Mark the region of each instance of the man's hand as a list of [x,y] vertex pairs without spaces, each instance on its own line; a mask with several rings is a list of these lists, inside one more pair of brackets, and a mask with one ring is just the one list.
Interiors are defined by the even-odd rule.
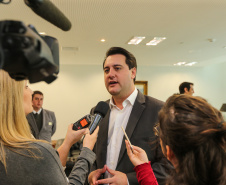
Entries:
[[112,170],[107,167],[107,170],[113,177],[105,179],[103,179],[96,181],[96,184],[104,184],[119,185],[127,185],[128,183],[127,177],[126,174],[123,173],[118,171]]
[[107,168],[106,164],[102,169],[98,169],[94,171],[89,174],[88,179],[90,185],[94,185],[97,184],[97,181],[104,172],[105,174],[105,172]]

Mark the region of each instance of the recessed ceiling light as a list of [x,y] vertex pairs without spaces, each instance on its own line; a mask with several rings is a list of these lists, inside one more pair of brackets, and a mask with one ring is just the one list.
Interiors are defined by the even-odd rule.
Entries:
[[107,41],[104,39],[99,40],[102,42],[103,42]]
[[189,62],[191,63],[186,63],[185,66],[191,66],[197,63],[198,62]]
[[40,35],[47,35],[46,32],[39,32]]
[[167,38],[165,37],[154,37],[154,39],[153,39],[147,43],[145,44],[148,45],[156,45],[160,43],[161,42]]
[[136,45],[140,43],[141,41],[145,39],[145,37],[141,36],[136,36],[132,38],[132,39],[127,43],[131,45]]
[[173,64],[179,66],[184,65],[187,63],[185,62],[179,62],[175,64]]
[[188,62],[190,63],[184,62],[179,62],[173,65],[178,66],[191,66],[197,63],[198,62]]

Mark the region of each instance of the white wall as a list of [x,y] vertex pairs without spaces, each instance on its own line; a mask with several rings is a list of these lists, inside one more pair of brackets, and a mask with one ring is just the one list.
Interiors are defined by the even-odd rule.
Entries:
[[[110,97],[105,88],[104,83],[102,65],[97,66],[73,65],[62,65],[57,80],[50,84],[43,82],[30,85],[33,90],[41,90],[44,94],[44,108],[54,111],[57,119],[57,130],[52,139],[59,139],[65,136],[68,124],[76,121],[85,115],[89,113],[90,109],[98,103],[99,101],[108,99]],[[149,95],[164,101],[171,95],[178,92],[178,87],[181,82],[186,81],[194,82],[195,95],[204,97],[214,106],[219,109],[222,103],[226,103],[226,99],[225,95],[226,91],[225,83],[225,79],[226,63],[219,64],[210,66],[204,68],[186,67],[166,67],[138,66],[137,80],[144,80],[148,81],[148,95]]]
[[41,90],[44,94],[44,102],[43,107],[50,110],[54,111],[57,119],[57,129],[52,139],[59,139],[64,137],[67,129],[67,125],[76,121],[83,116],[89,113],[91,108],[96,105],[99,101],[109,99],[109,95],[106,90],[104,84],[102,68],[101,66],[88,66],[66,65],[62,65],[58,77],[58,79],[50,84],[46,84],[45,82],[41,82],[29,85],[34,90]]
[[179,92],[179,86],[181,82],[186,81],[194,83],[195,96],[201,96],[206,99],[214,106],[219,109],[223,102],[226,102],[226,95],[225,97],[226,89],[225,79],[226,75],[225,73],[226,71],[226,63],[222,63],[215,65],[211,65],[207,67],[179,67],[181,66],[175,67],[151,67],[143,66],[138,68],[137,80],[148,80],[148,95],[155,97],[164,101],[171,95]]

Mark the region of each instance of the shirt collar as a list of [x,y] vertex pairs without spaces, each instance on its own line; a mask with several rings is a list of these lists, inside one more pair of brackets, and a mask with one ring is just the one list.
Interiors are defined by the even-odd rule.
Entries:
[[34,109],[33,112],[35,114],[37,114],[35,113],[40,114],[42,110],[42,107],[37,113]]
[[[138,92],[137,88],[135,86],[135,88],[131,95],[125,100],[124,100],[122,104],[123,104],[123,108],[124,107],[129,103],[132,105],[134,105],[134,103],[136,99]],[[109,103],[110,109],[112,109],[113,107],[117,107],[116,106],[113,101],[113,100],[112,96]]]

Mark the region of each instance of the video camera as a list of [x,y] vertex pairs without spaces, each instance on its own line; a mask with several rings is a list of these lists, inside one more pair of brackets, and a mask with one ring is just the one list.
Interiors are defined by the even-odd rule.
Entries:
[[[0,21],[0,68],[8,72],[11,77],[17,80],[21,80],[28,79],[30,83],[33,83],[41,81],[45,81],[46,83],[50,83],[56,79],[59,72],[59,45],[57,39],[49,36],[41,36],[32,25],[26,26],[23,22],[19,21],[6,20],[4,21]],[[71,27],[71,23],[63,13],[49,0],[24,0],[24,3],[35,13],[41,17],[64,31],[69,31]],[[6,1],[0,0],[0,3],[5,4],[9,4],[11,0]]]
[[32,25],[26,26],[23,22],[19,21],[0,21],[0,68],[8,72],[11,77],[17,80],[29,79],[29,83],[33,83],[41,81],[45,81],[46,83],[50,83],[56,79],[59,71],[59,45],[57,39],[49,36],[41,36],[35,29]]

